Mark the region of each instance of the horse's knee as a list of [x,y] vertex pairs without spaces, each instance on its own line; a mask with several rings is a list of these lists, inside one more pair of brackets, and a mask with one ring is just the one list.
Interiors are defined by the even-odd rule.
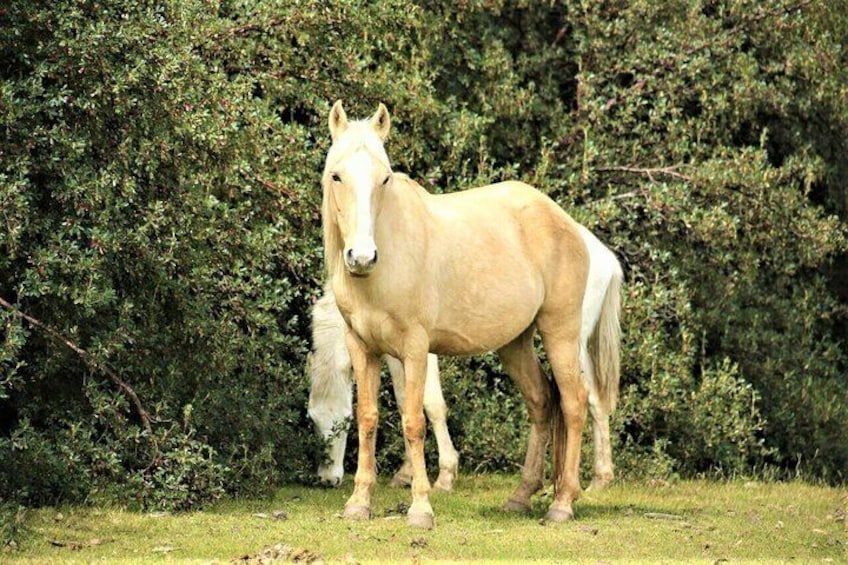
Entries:
[[566,424],[569,426],[584,426],[587,419],[587,403],[585,398],[581,399],[564,400],[563,405]]
[[423,414],[404,414],[403,425],[404,435],[408,441],[417,440],[422,440],[424,436],[425,422]]
[[424,406],[423,407],[427,417],[433,422],[446,420],[447,416],[447,408],[445,402],[428,401],[425,396]]
[[358,431],[360,435],[370,436],[376,433],[377,424],[378,424],[379,415],[377,410],[366,410],[360,409],[357,414],[357,419]]

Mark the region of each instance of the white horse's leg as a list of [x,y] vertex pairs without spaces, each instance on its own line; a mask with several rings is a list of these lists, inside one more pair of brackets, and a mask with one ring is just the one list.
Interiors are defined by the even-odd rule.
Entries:
[[[439,477],[432,487],[437,490],[452,491],[454,481],[458,474],[458,454],[452,442],[447,425],[447,407],[443,395],[440,383],[437,355],[429,354],[425,384],[424,397],[424,409],[427,417],[432,425],[436,439],[439,457]],[[405,400],[404,387],[405,387],[403,366],[400,361],[390,356],[384,356],[392,379],[396,401],[402,415]],[[403,465],[394,476],[391,485],[396,486],[409,486],[412,481],[412,469],[407,445]]]
[[612,459],[609,423],[608,415],[596,397],[593,399],[590,395],[589,405],[593,420],[592,427],[593,431],[594,453],[594,473],[593,478],[588,488],[592,490],[600,490],[612,483],[614,476],[614,471]]
[[458,474],[458,466],[459,456],[452,442],[447,425],[447,408],[441,386],[437,355],[429,354],[424,395],[424,410],[433,428],[437,444],[440,474],[433,486],[437,490],[449,492],[453,490],[453,484]]
[[613,468],[608,415],[603,403],[599,399],[595,380],[594,367],[591,357],[585,349],[581,346],[580,359],[583,375],[583,380],[588,390],[589,409],[592,419],[594,466],[593,478],[588,490],[601,490],[613,481]]

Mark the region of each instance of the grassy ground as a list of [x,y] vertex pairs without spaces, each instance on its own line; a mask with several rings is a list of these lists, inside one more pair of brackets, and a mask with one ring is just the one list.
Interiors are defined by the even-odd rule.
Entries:
[[704,563],[739,562],[848,563],[848,532],[846,522],[848,491],[796,483],[718,482],[680,482],[669,485],[618,484],[600,493],[586,493],[576,505],[577,520],[563,525],[540,524],[547,503],[541,496],[531,516],[508,515],[498,510],[518,478],[498,476],[461,476],[454,494],[436,494],[431,498],[438,518],[435,531],[409,530],[401,513],[409,493],[380,484],[375,497],[374,520],[353,524],[338,517],[352,486],[349,482],[337,490],[297,487],[282,488],[269,500],[226,500],[205,511],[178,515],[130,512],[120,508],[57,508],[28,511],[25,524],[27,532],[16,551],[0,553],[0,562],[42,563],[101,562],[269,563],[275,558],[305,561],[319,559],[342,563],[468,561],[515,563],[520,561],[606,563],[700,562]]

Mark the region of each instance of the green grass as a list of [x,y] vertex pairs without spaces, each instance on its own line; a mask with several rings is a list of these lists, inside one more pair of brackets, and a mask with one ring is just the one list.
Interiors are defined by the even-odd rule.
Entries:
[[[542,496],[529,517],[505,514],[498,509],[516,483],[517,478],[500,476],[461,476],[453,494],[433,494],[432,499],[438,521],[435,531],[410,530],[398,510],[408,499],[408,491],[393,489],[381,482],[375,494],[373,520],[359,523],[344,521],[338,516],[352,488],[350,482],[335,490],[301,487],[284,487],[268,500],[226,500],[205,511],[181,514],[146,514],[118,508],[63,507],[28,511],[25,523],[26,536],[19,540],[18,549],[0,554],[0,562],[42,563],[103,562],[154,563],[158,562],[227,563],[244,556],[258,558],[268,548],[280,543],[297,549],[301,558],[320,556],[329,561],[352,563],[390,562],[476,561],[512,563],[522,561],[604,563],[679,562],[747,562],[848,563],[848,539],[845,514],[848,501],[848,490],[790,483],[684,481],[671,484],[622,483],[598,493],[585,493],[575,506],[577,520],[557,525],[540,523],[547,503]],[[273,518],[274,511],[286,511],[287,520]]]

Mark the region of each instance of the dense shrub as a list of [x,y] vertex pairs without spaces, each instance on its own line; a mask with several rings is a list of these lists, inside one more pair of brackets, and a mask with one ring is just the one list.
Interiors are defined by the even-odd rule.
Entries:
[[[848,326],[842,277],[846,255],[846,192],[846,60],[840,47],[848,21],[839,4],[763,2],[600,3],[410,2],[244,2],[64,1],[49,4],[20,0],[0,9],[0,296],[7,305],[0,309],[0,496],[28,503],[82,500],[106,491],[148,507],[188,508],[230,491],[250,491],[309,476],[321,451],[305,415],[307,383],[303,375],[310,303],[322,284],[318,176],[328,141],[324,118],[333,99],[344,98],[350,115],[363,116],[384,100],[393,112],[394,132],[387,147],[394,164],[438,192],[505,178],[522,178],[544,189],[616,250],[626,268],[622,402],[614,426],[619,470],[626,474],[747,473],[769,465],[839,481],[848,467],[845,331]],[[522,403],[492,356],[444,364],[451,424],[467,469],[512,469],[522,461],[526,433]],[[381,466],[397,465],[402,449],[390,394],[385,393],[381,441]]]

